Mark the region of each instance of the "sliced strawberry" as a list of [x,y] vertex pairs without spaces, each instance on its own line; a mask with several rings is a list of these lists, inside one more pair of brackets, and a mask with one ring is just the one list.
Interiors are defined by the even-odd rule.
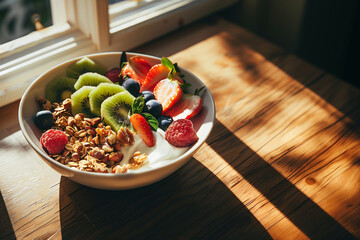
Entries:
[[126,64],[122,69],[121,74],[123,78],[127,76],[133,79],[135,79],[135,73],[132,69],[129,64]]
[[[147,74],[145,79],[141,87],[141,92],[146,90],[151,91],[153,91],[154,88],[158,82],[164,79],[168,78],[168,76],[171,70],[167,67],[161,64],[156,64],[151,68]],[[176,73],[173,73],[171,77],[176,80],[179,81],[182,85],[183,81],[180,76]]]
[[174,105],[164,113],[164,115],[172,117],[174,121],[178,119],[189,119],[195,116],[201,111],[202,107],[202,99],[198,95],[184,94],[183,94],[182,98]]
[[130,58],[127,65],[123,67],[122,71],[122,75],[125,77],[127,75],[137,81],[141,84],[143,84],[147,74],[151,67],[152,66],[143,59],[137,56],[134,57]]
[[139,114],[134,114],[130,117],[130,121],[135,129],[138,133],[141,138],[148,147],[153,147],[155,144],[155,138],[152,132],[151,128],[149,124],[143,116]]
[[142,85],[140,90],[141,92],[146,90],[151,91],[153,91],[154,88],[157,83],[162,80],[167,78],[168,75],[170,71],[168,68],[161,64],[156,64],[151,68],[147,74],[145,79]]
[[173,106],[174,104],[180,100],[182,95],[183,95],[183,91],[181,87],[179,82],[175,80],[165,79],[163,80],[162,80],[158,83],[156,85],[153,92],[155,96],[155,97],[162,105],[163,109],[163,113]]

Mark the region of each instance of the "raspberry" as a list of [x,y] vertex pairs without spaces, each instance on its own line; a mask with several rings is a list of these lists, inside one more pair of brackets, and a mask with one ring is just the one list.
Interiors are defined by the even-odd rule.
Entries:
[[110,79],[113,83],[120,82],[121,85],[122,81],[121,83],[122,78],[121,80],[119,76],[121,73],[121,69],[119,68],[114,68],[110,69],[106,74],[106,77]]
[[179,119],[173,122],[172,122],[168,128],[165,133],[165,139],[171,144],[177,147],[183,147],[188,146],[194,143],[198,140],[198,136],[197,136],[192,123],[190,120],[186,119]]
[[50,129],[43,134],[40,139],[40,142],[45,151],[47,151],[50,155],[59,154],[64,150],[65,146],[68,142],[68,141],[67,137],[63,131],[58,130]]

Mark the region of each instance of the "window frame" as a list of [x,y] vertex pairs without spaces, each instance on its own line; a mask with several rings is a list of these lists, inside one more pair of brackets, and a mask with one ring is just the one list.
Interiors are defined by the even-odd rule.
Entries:
[[[167,0],[176,3],[172,9],[163,9],[163,13],[146,16],[140,21],[134,21],[118,24],[109,22],[109,9],[113,7],[107,1],[101,0],[51,0],[51,5],[53,25],[40,31],[33,32],[28,35],[4,44],[0,45],[0,107],[4,106],[21,98],[28,85],[41,74],[57,64],[75,57],[97,52],[118,51],[125,51],[134,48],[207,15],[231,5],[237,0]],[[111,19],[119,19],[113,11]],[[138,9],[133,9],[135,14]]]

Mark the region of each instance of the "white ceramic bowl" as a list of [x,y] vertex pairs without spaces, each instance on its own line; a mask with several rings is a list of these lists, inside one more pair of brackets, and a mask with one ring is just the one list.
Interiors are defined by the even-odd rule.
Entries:
[[[174,160],[169,162],[161,167],[142,172],[136,172],[121,174],[85,172],[68,167],[50,158],[42,148],[39,140],[42,132],[36,127],[32,120],[35,113],[39,110],[36,100],[39,96],[45,97],[45,88],[47,84],[57,77],[65,75],[66,68],[83,57],[78,57],[65,62],[52,68],[37,78],[26,90],[21,100],[19,108],[19,123],[24,136],[29,144],[37,153],[49,166],[62,175],[78,183],[95,188],[116,190],[121,189],[129,189],[144,186],[160,180],[166,177],[178,169],[186,163],[200,147],[209,135],[213,126],[215,115],[215,107],[213,99],[207,87],[202,94],[203,104],[203,108],[200,114],[193,119],[194,127],[199,138],[198,142],[182,155]],[[117,67],[119,63],[121,52],[110,52],[106,53],[102,53],[87,55],[91,59],[109,68]],[[189,91],[192,92],[197,88],[205,85],[194,75],[185,69],[181,68],[181,62],[179,62],[180,68],[186,79],[191,85]],[[154,64],[159,63],[162,59],[148,55],[133,53],[127,53],[127,57],[131,57],[136,55],[141,56],[146,59],[149,63]],[[45,167],[43,171],[50,171]]]

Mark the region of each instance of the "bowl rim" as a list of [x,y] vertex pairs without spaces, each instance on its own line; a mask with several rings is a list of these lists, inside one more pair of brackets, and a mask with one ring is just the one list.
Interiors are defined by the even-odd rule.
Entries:
[[[211,93],[205,84],[196,76],[193,73],[182,67],[178,67],[182,70],[185,70],[187,74],[196,79],[202,84],[209,93],[210,107],[213,113],[211,117],[211,121],[208,122],[210,129],[204,137],[204,142],[197,142],[192,146],[183,154],[176,158],[158,167],[141,171],[134,171],[121,174],[114,174],[82,171],[78,169],[69,167],[54,160],[35,144],[27,132],[24,124],[24,120],[22,112],[26,96],[27,96],[34,85],[45,75],[55,69],[74,61],[79,60],[84,57],[90,57],[101,55],[119,55],[123,52],[102,52],[100,53],[88,54],[73,58],[66,61],[60,63],[52,67],[40,75],[28,86],[23,95],[20,101],[18,112],[18,119],[21,131],[26,140],[35,151],[38,154],[43,158],[61,168],[66,171],[75,172],[78,174],[82,174],[90,176],[95,176],[108,178],[126,178],[139,175],[148,174],[159,171],[172,165],[174,165],[182,160],[189,158],[199,149],[208,137],[212,131],[214,124],[216,112],[215,109],[215,105],[213,97]],[[155,56],[133,52],[126,52],[126,54],[133,55],[141,56],[156,60],[161,62],[161,58]]]

